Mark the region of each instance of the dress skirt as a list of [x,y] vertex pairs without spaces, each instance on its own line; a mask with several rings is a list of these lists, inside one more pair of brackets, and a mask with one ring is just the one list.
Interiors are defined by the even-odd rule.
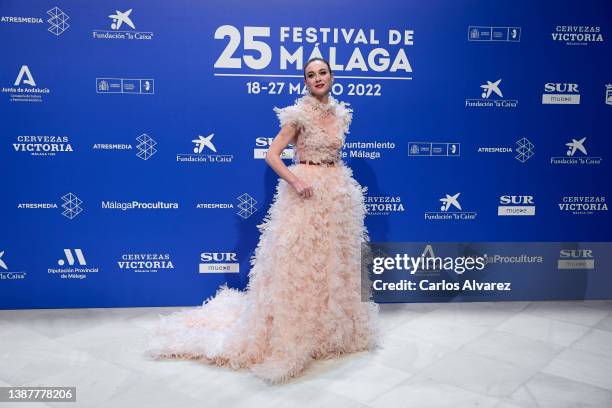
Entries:
[[368,187],[361,187],[352,176],[352,170],[342,162],[336,166],[293,164],[288,168],[301,179],[311,183],[314,196],[303,199],[284,179],[279,179],[273,201],[262,223],[258,227],[261,236],[250,262],[249,282],[245,292],[223,286],[201,306],[160,317],[160,323],[149,339],[148,354],[155,359],[169,358],[192,359],[235,369],[246,368],[269,383],[283,382],[298,375],[315,359],[325,359],[363,350],[373,350],[378,344],[378,304],[361,299],[361,244],[369,241],[368,232],[364,224],[365,213],[364,194]]

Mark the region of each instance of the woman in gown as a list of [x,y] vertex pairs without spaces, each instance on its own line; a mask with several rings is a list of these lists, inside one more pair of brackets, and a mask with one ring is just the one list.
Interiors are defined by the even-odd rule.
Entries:
[[[148,354],[155,358],[195,359],[235,369],[248,368],[257,376],[271,383],[283,382],[301,373],[313,359],[324,359],[364,350],[371,350],[379,345],[377,324],[378,304],[361,300],[361,244],[369,242],[368,232],[364,224],[365,211],[364,194],[367,188],[360,186],[352,176],[352,171],[340,158],[340,151],[352,119],[352,111],[346,103],[337,101],[330,93],[333,77],[329,64],[321,58],[313,58],[304,69],[304,80],[309,92],[297,99],[294,104],[281,109],[274,108],[280,122],[281,130],[270,147],[265,161],[280,175],[272,204],[263,222],[259,226],[260,240],[250,261],[249,281],[245,292],[223,286],[199,308],[183,310],[161,318],[160,323],[149,339]],[[293,162],[288,168],[280,158],[280,154],[290,141],[296,146]]]

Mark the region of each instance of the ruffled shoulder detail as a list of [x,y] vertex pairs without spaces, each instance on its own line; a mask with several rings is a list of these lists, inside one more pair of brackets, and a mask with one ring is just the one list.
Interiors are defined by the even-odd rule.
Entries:
[[307,119],[304,114],[302,107],[299,102],[299,99],[296,99],[296,102],[292,105],[281,108],[275,106],[273,109],[276,114],[279,121],[279,125],[281,128],[287,124],[292,124],[296,126],[296,128],[301,129],[305,128],[307,121]]
[[344,134],[350,133],[350,127],[352,120],[353,114],[353,110],[350,106],[350,104],[342,101],[337,101],[337,115],[339,119],[339,123],[341,124],[343,132]]

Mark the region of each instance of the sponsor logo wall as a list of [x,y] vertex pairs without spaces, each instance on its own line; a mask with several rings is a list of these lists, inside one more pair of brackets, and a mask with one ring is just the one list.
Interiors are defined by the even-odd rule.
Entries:
[[[263,160],[280,127],[272,107],[292,104],[304,91],[302,68],[308,59],[319,55],[329,60],[335,75],[333,95],[353,108],[353,121],[340,155],[365,188],[366,225],[373,242],[529,242],[612,242],[612,227],[607,198],[611,192],[612,45],[609,1],[594,1],[577,8],[568,0],[544,0],[541,8],[557,10],[544,16],[528,4],[452,1],[434,8],[416,0],[372,3],[356,0],[350,7],[317,0],[297,15],[292,4],[270,3],[270,7],[231,0],[217,4],[178,1],[172,4],[83,4],[69,0],[57,4],[0,3],[0,35],[7,40],[0,64],[0,159],[3,198],[0,202],[0,308],[106,307],[199,305],[223,284],[245,289],[259,233],[258,229],[273,199],[278,177]],[[529,289],[512,293],[512,299],[569,299],[561,284],[541,287],[542,282],[560,280],[571,286],[573,277],[598,284],[585,285],[584,298],[612,298],[612,269],[586,246],[529,254],[542,260]],[[481,270],[463,273],[469,281],[485,279]],[[288,166],[295,155],[292,144],[282,154]],[[440,297],[425,294],[412,301],[439,301]],[[503,270],[505,263],[488,253],[490,262]],[[508,259],[522,256],[520,247]],[[450,297],[462,302],[461,292]]]

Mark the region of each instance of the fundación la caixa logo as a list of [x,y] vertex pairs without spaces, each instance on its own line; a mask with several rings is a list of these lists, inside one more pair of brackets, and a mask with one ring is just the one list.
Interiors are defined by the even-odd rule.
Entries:
[[474,220],[477,216],[477,212],[472,212],[464,211],[459,200],[460,192],[453,195],[447,194],[438,200],[442,203],[440,207],[440,211],[430,212],[425,212],[425,220]]
[[233,159],[233,155],[224,154],[220,154],[212,140],[215,135],[216,134],[212,133],[206,136],[197,135],[196,138],[191,140],[192,145],[193,143],[192,153],[182,153],[176,155],[176,161],[180,163],[231,163]]
[[[50,25],[47,29],[48,32],[57,36],[63,34],[70,26],[68,23],[69,16],[58,7],[53,7],[46,12],[49,17],[46,21]],[[8,16],[1,15],[0,18],[0,23],[19,24],[35,25],[44,24],[44,18],[38,17]]]
[[27,272],[23,271],[14,271],[10,270],[7,264],[5,255],[5,251],[4,249],[0,251],[0,281],[5,280],[21,280],[26,278]]
[[586,144],[587,136],[580,139],[572,138],[572,140],[565,143],[566,148],[565,156],[555,157],[554,155],[550,160],[550,164],[555,165],[601,165],[603,158],[600,156],[589,156],[587,151]]
[[514,99],[505,99],[501,87],[502,77],[494,81],[487,80],[486,83],[480,85],[481,90],[481,98],[465,99],[465,107],[488,108],[516,108],[518,105],[518,100]]
[[7,87],[3,86],[1,92],[4,94],[9,94],[10,102],[36,102],[40,103],[43,102],[43,96],[51,93],[51,90],[47,87],[42,87],[38,86],[28,65],[22,65],[18,72],[15,80],[12,86]]
[[17,209],[38,210],[52,209],[56,210],[60,208],[62,209],[61,215],[71,220],[77,217],[83,210],[83,201],[74,194],[72,193],[68,193],[61,196],[61,200],[62,202],[60,206],[54,202],[22,202],[17,204]]
[[154,33],[149,31],[138,31],[134,22],[133,9],[129,9],[125,11],[116,10],[106,17],[110,20],[109,24],[110,30],[106,29],[92,30],[92,38],[97,40],[101,39],[118,40],[152,40],[154,36]]

